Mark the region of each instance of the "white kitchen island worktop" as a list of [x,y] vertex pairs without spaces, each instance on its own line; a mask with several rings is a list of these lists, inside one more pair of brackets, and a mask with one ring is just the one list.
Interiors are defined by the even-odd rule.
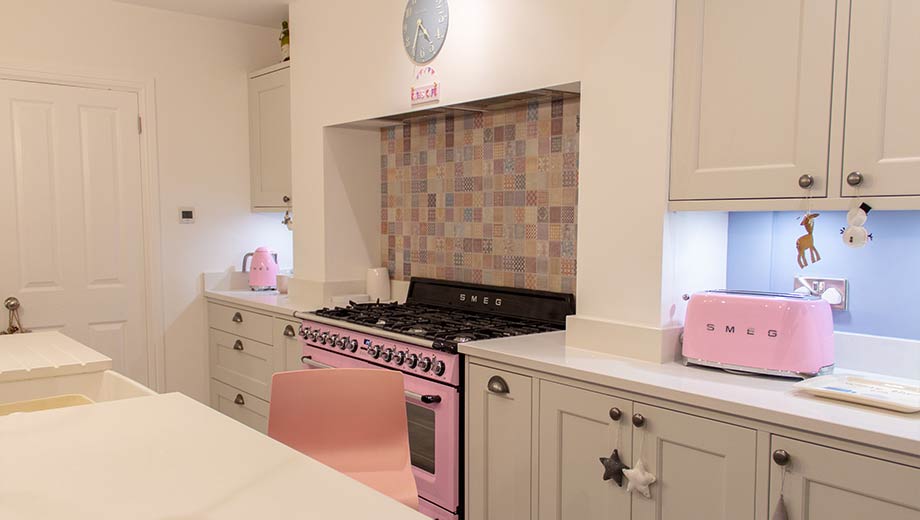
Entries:
[[181,394],[174,393],[70,408],[0,417],[0,518],[21,520],[44,519],[92,520],[291,519],[336,519],[427,520],[423,515]]
[[793,388],[794,381],[768,377],[732,374],[717,370],[683,365],[675,362],[659,364],[612,356],[565,346],[565,331],[473,342],[460,345],[460,352],[473,357],[494,361],[567,378],[741,417],[896,451],[916,456],[920,453],[920,414],[906,414],[812,396]]

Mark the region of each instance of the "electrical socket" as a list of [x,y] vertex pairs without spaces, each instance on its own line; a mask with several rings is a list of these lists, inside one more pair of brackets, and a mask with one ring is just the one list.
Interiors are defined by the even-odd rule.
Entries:
[[801,292],[801,288],[807,289],[811,294],[823,297],[824,293],[830,289],[834,289],[840,294],[841,298],[840,303],[833,303],[829,302],[832,309],[844,311],[848,309],[849,298],[848,297],[848,283],[847,279],[800,276],[794,279],[793,288],[795,292]]

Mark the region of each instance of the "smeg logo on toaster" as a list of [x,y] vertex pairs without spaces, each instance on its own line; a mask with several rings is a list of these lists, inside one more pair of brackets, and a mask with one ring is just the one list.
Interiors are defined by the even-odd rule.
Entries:
[[499,308],[502,304],[502,298],[491,298],[488,296],[481,296],[474,294],[468,296],[466,293],[459,293],[459,300],[462,302],[480,303],[483,305],[493,305]]
[[[747,336],[753,336],[762,335],[764,332],[758,332],[756,328],[750,327],[743,331]],[[736,334],[736,326],[732,325],[724,325],[724,334]],[[766,332],[766,336],[770,338],[774,338],[778,337],[778,331],[774,329],[768,329]],[[712,323],[706,323],[706,330],[709,332],[717,332],[717,325]]]

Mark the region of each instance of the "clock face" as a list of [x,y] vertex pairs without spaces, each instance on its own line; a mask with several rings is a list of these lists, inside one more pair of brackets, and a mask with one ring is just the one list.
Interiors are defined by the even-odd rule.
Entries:
[[404,16],[403,27],[403,41],[405,48],[411,59],[417,63],[427,63],[436,57],[443,45],[446,38],[449,22],[448,0],[408,0]]

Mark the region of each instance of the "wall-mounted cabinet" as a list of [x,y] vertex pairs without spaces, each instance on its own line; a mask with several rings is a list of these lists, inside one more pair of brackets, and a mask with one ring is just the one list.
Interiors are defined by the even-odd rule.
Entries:
[[290,74],[289,63],[283,63],[250,74],[249,81],[251,204],[253,211],[284,211],[291,208],[291,133],[290,110]]
[[[906,209],[920,208],[920,144],[920,102],[915,92],[920,76],[915,57],[920,53],[920,5],[912,0],[677,0],[676,14],[670,198],[672,209],[792,209],[809,197],[816,207],[846,209],[855,197],[886,197],[882,207]],[[743,207],[737,201],[757,201]]]

